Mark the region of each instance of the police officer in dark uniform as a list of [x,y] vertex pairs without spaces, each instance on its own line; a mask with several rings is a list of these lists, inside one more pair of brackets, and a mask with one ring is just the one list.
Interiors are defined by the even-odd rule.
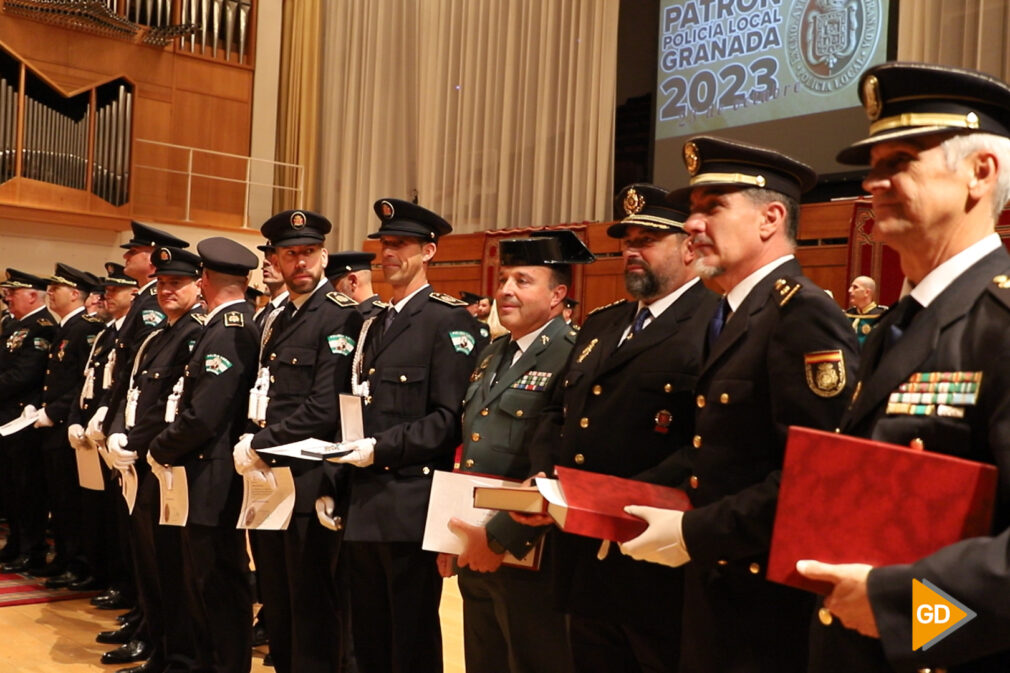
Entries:
[[178,589],[185,593],[187,608],[197,639],[198,671],[247,671],[251,664],[251,634],[252,604],[244,533],[236,529],[241,499],[241,480],[233,468],[232,449],[248,422],[244,402],[256,376],[260,333],[253,321],[253,308],[243,299],[249,272],[260,264],[256,255],[242,245],[222,237],[202,240],[197,247],[202,263],[201,292],[209,312],[182,377],[173,389],[168,405],[174,418],[150,443],[147,460],[155,473],[180,465],[185,467],[189,498],[188,520],[181,533],[185,586]]
[[[8,304],[15,321],[5,331],[6,338],[0,353],[0,424],[4,424],[28,413],[33,413],[41,403],[48,354],[56,332],[56,319],[46,308],[44,295],[49,281],[9,267],[3,286],[8,290]],[[4,550],[6,561],[0,568],[4,572],[19,572],[41,569],[45,561],[47,546],[45,537],[46,504],[43,497],[45,486],[41,454],[38,450],[38,431],[30,427],[0,439],[0,458],[4,462],[0,473],[3,477],[10,530]]]
[[335,290],[349,296],[358,302],[358,309],[366,319],[376,315],[387,306],[372,289],[371,263],[376,254],[354,250],[330,253],[326,269],[326,276],[333,286]]
[[574,312],[579,303],[578,301],[570,297],[566,297],[564,303],[563,316],[567,324],[577,331],[581,328],[573,319]]
[[632,510],[650,523],[645,533],[621,546],[631,556],[672,566],[686,565],[680,671],[805,671],[807,653],[802,645],[812,608],[812,595],[763,579],[773,522],[787,429],[791,424],[833,430],[850,395],[857,348],[854,333],[836,304],[802,272],[793,255],[800,194],[814,185],[817,177],[809,167],[775,151],[711,137],[696,137],[683,146],[691,186],[670,193],[671,202],[691,206],[686,226],[701,275],[726,294],[706,330],[707,354],[696,385],[695,434],[688,449],[690,476],[684,485],[695,508],[685,513],[648,507]]
[[180,534],[180,527],[159,525],[161,509],[159,479],[150,469],[146,456],[152,441],[167,425],[166,412],[174,388],[184,372],[205,317],[199,298],[200,257],[180,248],[158,247],[153,254],[159,306],[166,319],[163,326],[150,333],[138,350],[131,367],[128,392],[122,405],[110,414],[111,431],[106,442],[113,464],[125,477],[132,472],[139,485],[130,521],[131,544],[139,599],[151,647],[147,662],[130,670],[134,673],[158,671],[172,663],[188,667],[196,656],[196,645],[183,594],[178,588],[184,586]]
[[874,280],[866,276],[858,276],[851,281],[848,291],[850,305],[846,312],[846,316],[855,331],[860,348],[864,345],[868,336],[888,307],[877,304],[875,300],[876,284]]
[[345,445],[352,453],[336,460],[354,465],[343,551],[349,572],[355,654],[360,672],[407,671],[418,673],[443,670],[438,608],[442,581],[436,566],[436,554],[420,549],[433,469],[451,469],[454,450],[459,443],[461,403],[482,342],[460,300],[431,290],[427,280],[426,266],[436,252],[438,239],[452,230],[448,222],[421,206],[395,199],[381,199],[373,205],[382,225],[371,237],[381,239],[380,259],[386,280],[394,287],[390,307],[365,323],[358,341],[353,387],[363,398],[364,439]]
[[[841,424],[841,432],[992,464],[1000,469],[991,535],[953,543],[914,563],[873,568],[866,564],[829,565],[809,562],[800,572],[835,584],[811,630],[811,671],[960,671],[980,673],[1010,670],[1010,620],[1006,609],[1010,572],[1010,435],[1005,431],[1010,420],[1010,362],[1006,337],[1010,325],[1010,258],[994,228],[1010,192],[1010,85],[981,72],[936,65],[894,62],[873,67],[860,78],[860,96],[870,120],[870,136],[841,151],[840,163],[871,166],[862,186],[872,196],[876,237],[897,251],[906,280],[902,298],[881,320],[864,347],[856,390]],[[978,615],[927,647],[913,649],[913,579],[931,582]],[[911,383],[920,392],[914,405],[902,393]],[[953,400],[946,389],[952,382],[960,394]],[[908,483],[909,495],[922,485]]]
[[[625,287],[637,302],[620,301],[590,312],[576,342],[556,407],[562,411],[542,421],[534,446],[539,454],[557,454],[537,467],[549,473],[553,463],[622,477],[657,481],[647,473],[680,454],[692,435],[693,388],[702,360],[703,332],[718,299],[700,283],[691,266],[693,260],[684,227],[687,212],[669,207],[664,189],[648,184],[633,184],[618,193],[615,203],[623,218],[608,229],[607,234],[622,241]],[[599,541],[566,534],[559,536],[561,557],[555,575],[561,603],[570,615],[571,642],[577,671],[629,670],[676,671],[682,580],[680,571],[637,562],[615,552],[598,559]]]
[[[501,240],[498,298],[499,315],[511,334],[494,342],[481,353],[464,400],[463,439],[460,470],[521,480],[531,474],[528,444],[540,413],[559,385],[577,333],[566,325],[560,313],[571,281],[571,263],[591,263],[595,258],[573,232],[562,230],[535,237]],[[454,520],[449,524],[467,542],[459,560],[459,585],[464,604],[464,640],[467,671],[563,672],[573,670],[565,615],[553,606],[552,556],[543,554],[540,569],[501,567],[506,550],[515,550],[513,557],[523,558],[535,552],[531,543],[542,531],[517,523],[503,512],[481,527]]]
[[43,571],[42,575],[50,577],[45,583],[46,588],[61,588],[87,578],[90,572],[82,551],[81,530],[81,497],[75,457],[69,447],[67,436],[67,419],[81,392],[85,365],[97,333],[105,327],[100,317],[87,316],[84,301],[99,281],[94,276],[59,262],[49,281],[48,291],[50,306],[59,319],[59,326],[49,353],[41,410],[35,427],[40,429],[39,434],[45,469],[55,547],[55,558]]
[[[134,583],[130,569],[132,562],[124,535],[126,527],[118,525],[118,511],[125,510],[117,472],[102,460],[100,464],[106,487],[103,491],[81,490],[82,545],[92,577],[90,582],[85,578],[69,585],[72,590],[97,589],[108,586],[115,597],[132,596]],[[123,265],[109,261],[105,266],[106,275],[99,279],[99,288],[104,290],[104,306],[111,319],[94,340],[85,363],[82,388],[78,397],[73,402],[67,419],[67,435],[71,445],[77,451],[96,452],[97,448],[85,435],[84,429],[97,409],[96,404],[111,387],[112,372],[106,365],[114,349],[118,328],[124,321],[138,287],[137,281],[125,275]],[[130,612],[132,625],[139,623],[139,615]],[[115,642],[124,642],[129,639],[117,638]]]
[[[234,465],[240,473],[269,472],[270,466],[283,464],[278,457],[254,451],[312,438],[329,440],[340,437],[338,395],[349,390],[351,366],[362,318],[353,299],[333,290],[323,275],[327,257],[323,242],[332,225],[324,216],[308,211],[284,211],[268,219],[260,229],[275,249],[270,262],[282,273],[290,294],[284,308],[276,309],[266,320],[259,357],[259,372],[250,399],[250,415],[256,423],[233,448]],[[334,535],[320,524],[315,513],[316,501],[324,495],[332,497],[335,468],[329,464],[293,459],[283,463],[293,471],[296,493],[294,512],[286,531],[252,531],[256,539],[259,585],[270,633],[271,654],[278,673],[340,670],[343,654],[341,613],[331,570],[335,545]]]

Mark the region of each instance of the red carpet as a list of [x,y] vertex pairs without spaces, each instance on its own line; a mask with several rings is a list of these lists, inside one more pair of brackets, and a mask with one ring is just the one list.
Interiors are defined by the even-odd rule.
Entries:
[[71,591],[66,589],[50,590],[43,588],[44,579],[17,574],[0,574],[0,607],[66,600],[86,597],[96,595],[94,591],[83,592]]

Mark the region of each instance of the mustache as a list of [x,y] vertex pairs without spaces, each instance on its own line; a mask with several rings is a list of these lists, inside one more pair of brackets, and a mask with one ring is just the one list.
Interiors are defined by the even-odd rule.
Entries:
[[714,241],[709,237],[703,234],[696,234],[689,239],[689,243],[692,247],[700,245],[707,245],[711,246],[714,245]]

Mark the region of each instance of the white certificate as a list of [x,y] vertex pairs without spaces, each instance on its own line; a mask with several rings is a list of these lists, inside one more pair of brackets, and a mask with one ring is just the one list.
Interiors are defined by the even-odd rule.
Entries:
[[283,530],[287,528],[293,511],[295,500],[295,484],[290,468],[284,467],[275,467],[265,474],[256,470],[243,475],[243,500],[237,525],[238,529]]
[[160,499],[161,505],[159,523],[163,525],[184,526],[188,519],[189,502],[188,497],[188,483],[185,468],[181,466],[173,466],[165,472],[154,472],[159,475]]
[[339,404],[341,424],[341,435],[343,443],[358,440],[364,438],[362,411],[362,399],[359,395],[345,394],[339,394]]
[[39,411],[20,416],[12,420],[0,427],[0,436],[9,436],[31,426],[36,422]]

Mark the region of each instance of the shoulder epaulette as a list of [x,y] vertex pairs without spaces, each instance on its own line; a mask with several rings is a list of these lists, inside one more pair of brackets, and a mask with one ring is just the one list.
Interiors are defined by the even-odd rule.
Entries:
[[238,311],[229,311],[224,314],[223,319],[224,325],[227,327],[244,327],[245,323],[243,314]]
[[374,300],[373,305],[382,309],[388,308],[391,304],[388,303],[381,300]]
[[989,288],[992,294],[1007,307],[1010,308],[1010,275],[1001,274],[993,277],[992,284]]
[[465,307],[467,304],[463,301],[445,293],[437,292],[431,292],[429,295],[430,298],[450,306]]
[[207,318],[206,314],[190,313],[190,317],[203,326],[206,322]]
[[358,303],[352,298],[340,292],[335,291],[327,293],[326,297],[337,305],[345,308],[357,306]]
[[148,294],[152,296],[155,296],[157,292],[157,288],[156,285],[152,285],[148,290]]
[[100,316],[96,315],[86,315],[82,316],[84,320],[91,323],[99,323],[104,324],[105,322]]
[[872,313],[868,314],[854,313],[845,313],[845,317],[849,319],[859,319],[871,321],[876,320],[882,317],[884,313]]
[[36,323],[38,326],[47,327],[54,326],[53,322],[46,318],[39,318]]
[[572,325],[565,334],[565,339],[573,344],[576,342],[578,336],[579,330],[578,326]]
[[772,292],[772,296],[777,300],[779,307],[784,307],[802,287],[802,284],[790,277],[781,277],[775,281]]
[[627,300],[623,298],[611,303],[595,308],[591,311],[590,311],[588,315],[592,315],[601,312],[610,308],[618,306],[623,304],[627,302]]

